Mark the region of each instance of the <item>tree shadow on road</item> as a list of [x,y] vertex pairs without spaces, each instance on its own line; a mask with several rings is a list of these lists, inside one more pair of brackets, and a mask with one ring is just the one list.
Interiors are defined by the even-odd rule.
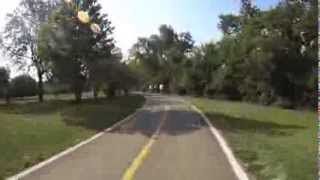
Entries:
[[[259,133],[274,136],[288,136],[293,135],[293,131],[289,132],[286,130],[293,129],[297,130],[306,128],[302,126],[280,124],[272,122],[266,122],[258,121],[253,119],[239,118],[230,117],[223,114],[210,114],[206,115],[211,119],[215,127],[221,130],[226,131],[246,131],[252,133]],[[189,133],[195,132],[203,128],[208,128],[207,125],[199,114],[193,111],[183,110],[169,110],[168,113],[167,118],[161,130],[161,134],[165,134],[173,136],[177,136]],[[153,135],[160,123],[161,118],[165,112],[163,111],[152,112],[147,110],[141,110],[132,120],[118,128],[113,131],[113,133],[130,134],[139,133],[149,137]]]
[[[169,110],[159,133],[164,134],[175,136],[181,135],[194,132],[203,128],[208,127],[203,120],[202,122],[201,116],[195,112],[191,111],[181,110]],[[155,133],[160,124],[162,117],[163,119],[165,114],[163,110],[161,111],[153,112],[146,110],[141,110],[137,115],[128,122],[117,128],[112,131],[112,133],[129,134],[133,134],[138,133],[150,137]]]

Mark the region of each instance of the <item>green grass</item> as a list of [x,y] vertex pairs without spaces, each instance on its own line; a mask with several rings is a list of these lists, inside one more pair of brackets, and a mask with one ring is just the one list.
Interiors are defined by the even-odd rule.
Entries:
[[87,98],[82,104],[74,104],[70,101],[64,100],[51,100],[41,104],[33,102],[22,104],[16,104],[8,106],[0,105],[0,179],[14,174],[65,149],[70,146],[76,144],[82,140],[91,136],[101,130],[108,127],[128,115],[132,113],[143,104],[144,100],[143,96],[129,96],[125,97],[117,97],[111,100],[100,100],[96,102]]
[[259,180],[269,180],[273,179],[282,180],[312,180],[317,179],[317,115],[313,112],[288,110],[275,107],[268,107],[244,103],[213,100],[198,98],[190,98],[191,102],[201,109],[211,120],[216,127],[221,130],[238,158],[242,161],[247,170]]

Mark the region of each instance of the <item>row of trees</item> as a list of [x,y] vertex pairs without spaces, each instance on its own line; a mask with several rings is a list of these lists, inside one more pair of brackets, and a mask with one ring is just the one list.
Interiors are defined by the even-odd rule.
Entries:
[[37,82],[29,75],[26,74],[20,75],[14,78],[10,81],[9,76],[10,78],[10,73],[8,69],[1,67],[0,68],[0,98],[5,98],[8,104],[10,102],[10,98],[13,97],[17,97],[34,96],[36,95],[38,90],[37,86]]
[[135,84],[136,79],[127,66],[127,65],[121,62],[122,56],[120,49],[115,46],[112,36],[114,28],[109,20],[107,15],[101,12],[102,6],[95,0],[72,0],[68,1],[46,0],[22,0],[18,8],[12,13],[8,15],[9,20],[5,29],[4,35],[1,41],[1,45],[5,53],[11,57],[13,63],[25,67],[30,65],[36,69],[38,81],[38,91],[39,101],[43,102],[44,80],[57,84],[68,84],[75,95],[76,102],[80,102],[85,87],[90,86],[93,90],[96,99],[100,90],[105,89],[107,94],[111,96],[115,94],[116,89],[123,89],[127,91],[131,86]]
[[189,33],[176,33],[172,27],[165,25],[161,26],[159,35],[153,35],[148,38],[141,38],[132,48],[130,67],[140,74],[145,85],[153,84],[157,85],[164,84],[167,91],[174,93],[187,93],[206,96],[248,101],[266,104],[276,103],[288,107],[303,105],[315,105],[316,98],[316,68],[318,47],[317,42],[317,0],[283,0],[274,8],[267,10],[262,10],[253,5],[250,0],[242,0],[242,6],[239,15],[229,14],[221,15],[219,27],[223,33],[223,38],[219,41],[194,47],[192,38]]

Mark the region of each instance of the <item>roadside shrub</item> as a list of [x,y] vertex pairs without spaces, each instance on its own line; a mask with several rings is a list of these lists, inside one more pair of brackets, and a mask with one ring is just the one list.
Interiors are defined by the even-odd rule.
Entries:
[[207,89],[205,94],[206,94],[207,97],[212,98],[215,96],[216,92],[216,90],[214,89]]
[[116,87],[116,83],[112,82],[108,84],[107,87],[104,88],[103,91],[106,97],[108,98],[112,98],[116,96],[116,92],[117,88]]
[[181,87],[181,86],[177,88],[178,94],[181,95],[182,95],[182,96],[187,94],[187,89],[185,87]]
[[274,104],[276,106],[277,106],[287,109],[293,109],[295,106],[288,98],[278,97]]
[[12,79],[10,88],[9,92],[12,97],[18,97],[35,96],[37,93],[37,82],[31,76],[24,74],[26,75],[21,75],[16,77],[13,79]]

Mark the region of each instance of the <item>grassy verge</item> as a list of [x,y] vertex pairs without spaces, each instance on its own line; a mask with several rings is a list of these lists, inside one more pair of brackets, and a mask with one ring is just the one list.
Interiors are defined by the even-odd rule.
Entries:
[[216,127],[221,130],[238,158],[241,159],[247,169],[250,173],[254,174],[257,179],[266,180],[274,179],[281,180],[311,180],[317,178],[317,143],[316,139],[317,127],[317,117],[316,113],[303,111],[286,110],[274,107],[267,107],[245,103],[211,100],[200,98],[190,98],[191,102],[201,109],[211,120]]
[[36,103],[27,103],[11,105],[10,106],[0,105],[0,179],[14,174],[65,149],[70,146],[76,144],[101,130],[106,128],[128,115],[132,113],[143,104],[144,100],[143,96],[128,96],[126,97],[117,97],[112,100],[101,100],[98,102],[88,99],[81,104],[73,104],[72,102],[64,100],[51,100],[42,104]]

